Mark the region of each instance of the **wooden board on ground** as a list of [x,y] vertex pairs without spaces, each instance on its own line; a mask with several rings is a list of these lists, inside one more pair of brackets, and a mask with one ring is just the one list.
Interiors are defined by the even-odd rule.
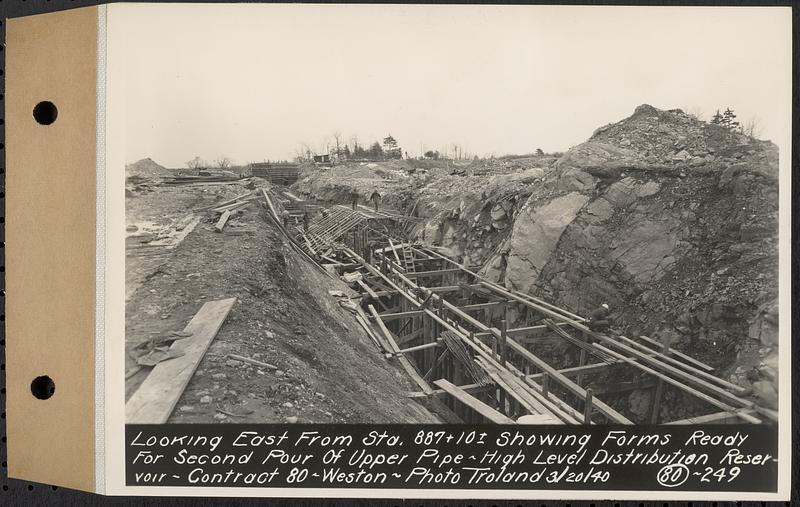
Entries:
[[201,360],[236,301],[236,297],[205,303],[184,329],[185,332],[191,332],[192,336],[174,342],[171,348],[180,348],[185,355],[162,362],[155,366],[148,376],[126,404],[126,424],[165,424]]
[[223,213],[222,214],[219,220],[215,226],[215,228],[217,232],[221,232],[230,217],[232,213],[229,209]]
[[465,392],[445,379],[438,379],[433,383],[492,422],[498,424],[516,424],[515,421],[504,415],[483,402]]

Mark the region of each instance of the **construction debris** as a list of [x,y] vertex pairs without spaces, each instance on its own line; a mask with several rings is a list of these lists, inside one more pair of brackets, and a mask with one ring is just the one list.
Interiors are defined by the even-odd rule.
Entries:
[[278,367],[268,363],[266,363],[249,358],[233,354],[228,354],[227,357],[234,360],[242,362],[251,364],[256,366],[270,370],[277,370]]

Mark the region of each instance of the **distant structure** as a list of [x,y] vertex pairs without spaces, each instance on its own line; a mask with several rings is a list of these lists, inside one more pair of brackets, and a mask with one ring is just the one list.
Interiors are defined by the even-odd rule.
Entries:
[[299,165],[294,163],[278,162],[264,162],[262,163],[251,163],[249,167],[252,175],[266,179],[272,183],[280,185],[291,185],[297,181],[299,174]]
[[315,163],[324,163],[326,164],[331,162],[331,156],[328,154],[323,154],[321,155],[315,155],[314,154],[313,159]]

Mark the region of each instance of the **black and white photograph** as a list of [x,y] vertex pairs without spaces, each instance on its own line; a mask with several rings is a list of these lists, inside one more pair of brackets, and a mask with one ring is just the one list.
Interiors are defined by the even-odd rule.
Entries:
[[797,493],[792,474],[793,434],[792,268],[793,86],[793,8],[786,6],[215,3],[92,3],[21,6],[4,28],[5,113],[0,128],[8,174],[3,177],[6,310],[4,314],[4,464],[12,495],[45,486],[113,496],[183,496],[446,501],[645,501],[784,502]]
[[554,425],[778,423],[780,337],[778,293],[779,183],[783,112],[773,98],[787,92],[786,55],[775,51],[786,34],[766,29],[780,19],[775,11],[683,9],[649,9],[558,9],[422,6],[254,8],[245,16],[194,10],[191,24],[178,23],[179,9],[165,8],[128,30],[137,47],[125,64],[125,418],[127,423],[475,423]]
[[779,178],[783,112],[772,98],[788,91],[779,31],[752,29],[776,22],[775,11],[684,9],[645,10],[343,6],[285,8],[252,10],[247,17],[194,11],[192,26],[178,24],[179,9],[159,8],[160,16],[130,30],[138,49],[125,64],[125,386],[127,423],[329,423],[666,424],[778,423],[779,376],[778,233]]

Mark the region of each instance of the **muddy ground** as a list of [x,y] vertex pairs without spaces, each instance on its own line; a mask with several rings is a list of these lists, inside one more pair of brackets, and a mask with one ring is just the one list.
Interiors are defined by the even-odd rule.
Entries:
[[[233,297],[238,299],[188,385],[168,422],[177,423],[229,422],[400,423],[439,422],[435,416],[405,396],[416,388],[397,365],[384,359],[349,312],[340,306],[327,290],[349,290],[342,282],[326,277],[293,252],[277,229],[273,228],[260,201],[253,202],[229,222],[222,233],[215,232],[216,214],[210,211],[192,211],[248,191],[241,183],[217,185],[150,186],[133,190],[126,200],[129,236],[126,269],[130,294],[126,294],[126,353],[140,342],[182,330],[204,302]],[[126,399],[135,391],[151,369],[146,367],[137,372],[136,360],[129,354],[126,360]],[[273,365],[278,369],[261,368],[230,359],[227,354],[235,354]],[[180,240],[185,229],[192,229]]]

